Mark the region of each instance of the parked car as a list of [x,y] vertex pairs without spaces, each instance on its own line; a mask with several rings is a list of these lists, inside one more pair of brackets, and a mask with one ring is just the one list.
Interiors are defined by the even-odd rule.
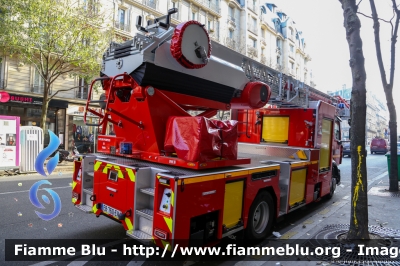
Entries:
[[389,150],[389,146],[387,140],[380,138],[375,138],[371,140],[370,151],[371,154],[378,153],[386,154]]
[[[350,141],[343,141],[342,143],[343,149],[343,153],[342,155],[343,157],[348,156],[350,158],[351,156]],[[365,154],[367,157],[367,149],[365,149]]]
[[347,156],[350,157],[351,157],[350,150],[350,142],[343,142],[343,157]]

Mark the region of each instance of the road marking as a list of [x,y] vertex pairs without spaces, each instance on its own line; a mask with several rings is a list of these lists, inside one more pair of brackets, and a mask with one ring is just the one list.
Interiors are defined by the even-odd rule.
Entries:
[[84,265],[93,258],[96,256],[87,256],[79,259],[85,259],[85,261],[74,261],[68,264],[67,266],[82,266]]
[[368,186],[370,185],[377,180],[378,180],[385,176],[386,175],[388,175],[388,171],[385,172],[376,177],[371,180],[368,180]]
[[289,239],[298,233],[299,232],[290,231],[286,233],[279,238],[281,239]]
[[315,222],[312,220],[307,220],[302,223],[304,224],[311,224]]
[[[139,257],[135,258],[129,262],[126,266],[138,266],[142,265],[145,261],[144,256],[143,258],[140,256],[141,257],[137,256]],[[137,260],[140,258],[140,261]]]
[[330,211],[330,209],[329,208],[325,208],[325,209],[319,212],[319,214],[324,215]]
[[[10,194],[21,193],[29,192],[31,190],[26,190],[22,191],[18,191],[8,192],[4,192],[0,193],[0,195]],[[51,187],[51,189],[58,189],[67,188],[71,188],[71,186],[65,186],[63,187]],[[41,190],[45,190],[43,189],[38,189],[38,191]]]
[[264,261],[239,261],[241,262],[237,262],[237,263],[233,265],[238,266],[260,266],[264,264],[266,262]]
[[59,262],[57,261],[44,261],[42,262],[30,265],[31,266],[45,266],[51,264]]
[[345,199],[345,200],[349,198],[351,196],[346,195],[348,196],[345,196],[341,199]]

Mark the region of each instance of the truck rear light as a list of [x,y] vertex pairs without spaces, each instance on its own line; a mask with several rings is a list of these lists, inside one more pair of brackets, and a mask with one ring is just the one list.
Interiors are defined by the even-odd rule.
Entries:
[[169,179],[159,178],[159,182],[162,184],[169,185],[170,181],[169,183]]
[[166,240],[168,235],[167,232],[161,230],[156,228],[154,231],[154,235],[159,238],[165,240]]
[[72,198],[76,198],[74,199],[79,200],[79,194],[76,192],[72,192]]

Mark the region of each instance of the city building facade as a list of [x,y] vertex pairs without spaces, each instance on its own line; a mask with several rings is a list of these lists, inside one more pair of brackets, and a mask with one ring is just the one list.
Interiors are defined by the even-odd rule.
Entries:
[[[112,0],[98,0],[103,10],[107,10],[112,13],[110,17],[115,31],[115,40],[122,41],[131,39],[137,33],[136,22],[136,17],[140,15],[147,21],[166,14],[167,10],[175,7],[180,11],[172,16],[172,23],[176,25],[182,22],[190,20],[196,20],[202,23],[209,33],[211,39],[264,64],[288,74],[309,85],[313,86],[312,73],[309,67],[310,57],[306,50],[306,42],[302,32],[297,26],[294,20],[272,3],[263,3],[259,0]],[[51,93],[61,89],[75,88],[68,91],[59,92],[49,105],[46,128],[58,134],[63,145],[70,151],[84,139],[89,140],[95,139],[97,130],[93,127],[86,126],[83,121],[84,108],[88,97],[89,85],[82,79],[68,75],[63,75],[54,82]],[[0,115],[21,116],[21,125],[40,126],[41,103],[43,92],[43,80],[32,65],[26,65],[16,58],[3,55],[0,59],[0,89],[9,93],[13,100],[0,104]],[[100,92],[95,91],[93,97],[98,100]],[[90,122],[95,122],[97,118],[89,116]],[[221,116],[227,117],[228,112]]]
[[[387,107],[376,95],[371,94],[367,92],[367,97],[366,102],[367,106],[366,113],[366,122],[365,126],[366,134],[366,145],[369,145],[372,139],[376,137],[383,138],[389,140],[389,119]],[[330,95],[339,95],[344,99],[351,105],[351,88],[346,88],[346,85],[343,85],[342,89],[335,91],[331,91],[327,93]],[[342,121],[342,140],[349,140],[350,136],[349,132],[350,130],[350,126],[348,123],[347,119]]]

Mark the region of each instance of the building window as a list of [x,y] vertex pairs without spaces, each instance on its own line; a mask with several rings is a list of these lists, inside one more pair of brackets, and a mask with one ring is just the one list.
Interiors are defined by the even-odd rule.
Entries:
[[118,9],[118,17],[120,25],[125,25],[126,17],[125,18],[126,14],[126,11],[123,9]]
[[261,29],[261,37],[264,38],[265,38],[265,30],[263,29]]
[[84,0],[83,6],[84,4],[84,9],[85,11],[94,12],[92,13],[97,14],[97,1],[95,0]]
[[81,78],[80,77],[78,82],[79,86],[76,91],[76,98],[81,99],[87,99],[88,97],[89,85],[85,79]]
[[291,62],[290,63],[291,70],[294,70],[294,64],[295,63]]
[[254,18],[252,18],[253,24],[253,29],[256,29],[257,25],[257,20]]
[[196,16],[195,12],[192,12],[192,20],[196,20]]
[[229,38],[232,39],[233,39],[233,34],[234,36],[233,31],[234,30],[229,30]]
[[281,46],[281,41],[282,40],[278,39],[277,38],[276,43],[277,48],[279,48],[280,50]]
[[39,72],[35,67],[34,72],[34,79],[32,88],[32,92],[39,93],[43,93],[44,91],[44,85],[45,85],[43,77],[39,74]]
[[294,46],[292,45],[290,45],[290,52],[293,53],[294,51]]
[[230,19],[233,19],[235,16],[235,9],[234,11],[233,7],[229,6],[228,13]]
[[256,48],[257,46],[257,41],[254,39],[252,39],[252,44],[253,48]]

